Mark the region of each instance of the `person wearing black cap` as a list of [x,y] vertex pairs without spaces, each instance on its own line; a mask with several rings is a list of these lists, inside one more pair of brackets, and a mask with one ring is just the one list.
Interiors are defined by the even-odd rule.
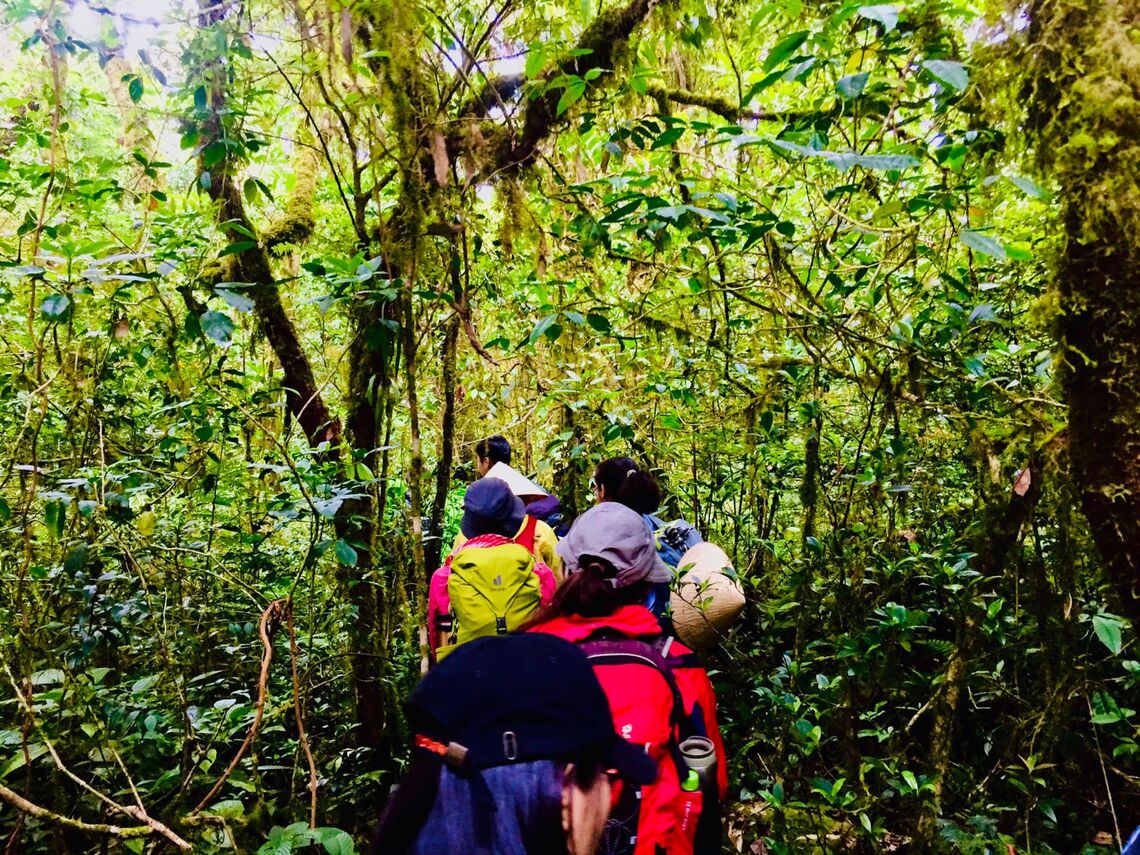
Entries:
[[505,633],[516,629],[541,606],[550,603],[556,584],[553,570],[534,555],[535,526],[527,524],[523,503],[501,479],[485,478],[470,484],[465,494],[461,531],[469,539],[453,551],[430,579],[427,626],[429,656],[433,661],[446,655],[459,644],[484,635]]
[[610,774],[618,774],[638,785],[651,783],[657,768],[644,751],[615,734],[606,697],[584,654],[573,645],[548,634],[480,638],[462,646],[425,677],[404,705],[416,748],[409,771],[388,802],[372,846],[376,855],[594,855],[611,806]]

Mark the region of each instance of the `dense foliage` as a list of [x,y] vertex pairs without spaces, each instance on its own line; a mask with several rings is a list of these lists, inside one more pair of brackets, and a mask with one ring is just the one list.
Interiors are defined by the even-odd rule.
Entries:
[[[2,0],[0,168],[0,726],[0,827],[9,851],[235,850],[348,852],[362,843],[407,754],[398,703],[418,676],[425,578],[453,537],[473,443],[494,431],[512,440],[518,463],[581,512],[595,461],[628,453],[660,474],[670,517],[684,516],[731,553],[750,594],[746,616],[710,657],[733,762],[731,845],[744,851],[1108,851],[1140,813],[1134,638],[1081,509],[1093,490],[1071,470],[1069,413],[1058,378],[1084,356],[1054,337],[1066,317],[1050,275],[1067,251],[1065,206],[1026,130],[1027,111],[1049,108],[1030,82],[1034,11],[952,0],[870,5],[772,0],[501,4],[348,2],[97,4]],[[1064,114],[1031,124],[1058,134]]]

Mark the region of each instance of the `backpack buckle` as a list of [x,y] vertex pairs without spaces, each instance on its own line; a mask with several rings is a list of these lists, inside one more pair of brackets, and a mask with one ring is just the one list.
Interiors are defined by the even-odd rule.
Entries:
[[518,753],[517,737],[514,731],[507,731],[502,734],[502,741],[504,756],[508,761],[513,761],[517,759]]
[[508,630],[505,616],[496,616],[496,631],[498,635],[504,635],[508,633]]

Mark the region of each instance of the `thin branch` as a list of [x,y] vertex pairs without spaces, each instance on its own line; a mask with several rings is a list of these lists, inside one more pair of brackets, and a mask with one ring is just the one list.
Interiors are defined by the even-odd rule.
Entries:
[[298,652],[293,617],[293,604],[290,600],[285,607],[285,616],[289,639],[295,718],[298,730],[299,741],[306,756],[309,769],[310,813],[310,828],[317,828],[318,786],[318,778],[317,769],[303,722],[300,683],[297,664]]
[[198,814],[212,801],[239,763],[252,743],[260,727],[266,702],[268,676],[273,654],[272,637],[279,624],[286,601],[277,600],[270,603],[261,616],[259,627],[259,633],[263,646],[263,654],[258,685],[258,697],[254,719],[244,741],[222,775],[206,795],[188,815],[192,817]]

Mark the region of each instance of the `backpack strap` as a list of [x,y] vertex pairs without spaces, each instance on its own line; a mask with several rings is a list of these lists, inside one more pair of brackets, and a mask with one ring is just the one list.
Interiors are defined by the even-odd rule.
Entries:
[[655,645],[637,639],[623,638],[602,638],[594,637],[578,644],[592,664],[639,664],[654,668],[664,679],[673,697],[673,708],[671,712],[671,723],[682,728],[685,720],[684,702],[679,687],[667,661],[663,658]]
[[514,538],[514,542],[523,547],[533,555],[535,553],[536,535],[538,520],[536,517],[527,514],[521,532]]

